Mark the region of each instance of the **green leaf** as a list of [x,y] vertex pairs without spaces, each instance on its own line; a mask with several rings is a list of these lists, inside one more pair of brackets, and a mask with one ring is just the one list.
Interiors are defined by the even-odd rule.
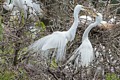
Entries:
[[36,27],[40,26],[39,23],[39,22],[40,21],[35,22],[35,26],[38,26]]
[[104,80],[120,80],[115,73],[107,73],[106,75],[106,79]]
[[43,31],[44,29],[45,31],[46,27],[45,24],[43,22],[37,21],[35,24],[35,26],[38,26],[36,27],[41,26]]
[[47,29],[46,28],[45,24],[42,22],[40,22],[40,24],[43,30]]
[[0,80],[13,80],[14,78],[14,73],[10,71],[5,71],[3,75],[1,73],[0,78]]
[[51,68],[57,68],[58,66],[55,60],[55,58],[53,58],[51,62]]

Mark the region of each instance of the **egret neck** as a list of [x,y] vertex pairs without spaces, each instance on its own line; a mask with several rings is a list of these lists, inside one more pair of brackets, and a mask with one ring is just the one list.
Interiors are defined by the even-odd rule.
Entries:
[[85,41],[83,40],[88,39],[88,35],[90,31],[92,28],[97,26],[98,24],[98,22],[97,22],[90,24],[84,32],[83,34],[82,41]]
[[78,15],[80,11],[74,11],[74,21],[71,27],[68,31],[67,38],[70,40],[68,41],[72,41],[75,37],[76,32],[78,25],[79,20]]

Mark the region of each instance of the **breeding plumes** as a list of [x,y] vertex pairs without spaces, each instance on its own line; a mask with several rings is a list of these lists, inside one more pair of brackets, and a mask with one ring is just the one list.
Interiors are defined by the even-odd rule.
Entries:
[[42,38],[38,40],[31,45],[29,46],[29,50],[32,50],[34,52],[41,53],[41,51],[46,51],[51,49],[55,49],[54,50],[55,53],[56,51],[56,55],[54,52],[53,56],[55,55],[56,57],[56,61],[61,61],[65,59],[66,47],[66,43],[67,45],[68,41],[70,41],[74,40],[76,32],[76,30],[78,26],[79,18],[78,20],[78,15],[81,9],[82,10],[86,10],[84,9],[85,7],[81,5],[77,5],[74,9],[74,22],[71,27],[68,31],[64,31],[60,32],[60,31],[53,32],[53,33]]
[[67,62],[68,64],[69,62],[74,60],[74,64],[79,67],[81,66],[85,67],[83,66],[87,67],[89,64],[94,58],[94,54],[92,45],[88,37],[88,35],[90,31],[93,27],[95,27],[101,23],[102,19],[102,15],[99,13],[97,13],[96,21],[88,26],[84,33],[83,32],[82,40],[82,44],[75,50],[73,54]]

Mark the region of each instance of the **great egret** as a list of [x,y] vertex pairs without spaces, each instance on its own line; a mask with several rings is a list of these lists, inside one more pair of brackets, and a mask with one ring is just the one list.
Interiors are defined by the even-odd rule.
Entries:
[[[66,43],[67,45],[68,41],[71,41],[75,38],[76,30],[78,26],[79,18],[78,20],[78,15],[81,9],[82,10],[86,10],[84,9],[85,7],[81,5],[76,5],[76,7],[74,9],[74,22],[71,27],[68,31],[64,31],[60,32],[60,31],[53,32],[53,33],[42,38],[38,40],[31,45],[30,45],[28,50],[33,50],[33,52],[41,53],[41,51],[46,51],[50,49],[54,49],[54,51],[57,50],[56,57],[56,61],[61,61],[65,59]],[[56,53],[52,54],[55,55],[55,54]]]
[[16,10],[21,11],[21,9],[24,13],[25,18],[27,18],[27,10],[30,14],[30,16],[29,16],[30,18],[33,14],[36,15],[42,15],[42,10],[39,5],[38,3],[37,5],[37,1],[35,2],[34,2],[31,0],[8,0],[5,2],[4,3],[3,7],[7,10],[13,11],[11,10],[16,11]]
[[33,2],[32,0],[14,0],[14,2],[15,6],[16,6],[20,9],[22,9],[26,11],[29,10],[29,12],[35,15],[37,14],[41,15],[42,10],[39,5],[40,4],[36,4],[39,2],[35,1],[37,2]]
[[74,53],[67,62],[66,64],[69,63],[69,62],[74,60],[75,65],[79,67],[81,66],[85,67],[83,66],[87,67],[89,64],[94,58],[93,48],[91,43],[88,37],[88,35],[90,31],[93,27],[95,27],[101,23],[102,19],[102,15],[99,13],[97,13],[96,21],[88,26],[84,33],[83,34],[82,39],[82,43],[74,52]]

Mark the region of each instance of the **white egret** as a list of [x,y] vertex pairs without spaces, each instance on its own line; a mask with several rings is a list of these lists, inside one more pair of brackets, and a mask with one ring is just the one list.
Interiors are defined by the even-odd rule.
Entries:
[[[52,49],[57,50],[56,57],[56,61],[61,61],[65,59],[66,43],[67,45],[68,41],[71,41],[75,38],[76,30],[78,26],[79,18],[78,20],[78,15],[81,9],[82,10],[86,10],[84,9],[85,7],[81,5],[76,5],[76,7],[74,9],[74,22],[71,27],[68,31],[64,31],[60,32],[60,31],[53,32],[53,33],[42,38],[38,40],[31,45],[29,46],[29,50],[33,50],[33,52],[41,53],[41,51],[46,51],[50,49]],[[56,53],[52,54],[55,55],[55,54]]]
[[35,2],[34,2],[31,0],[14,0],[14,2],[15,6],[19,8],[19,9],[23,9],[27,14],[27,10],[31,13],[35,15],[37,14],[41,15],[42,10],[39,5],[37,1]]
[[67,62],[66,64],[69,63],[69,62],[74,60],[75,65],[79,67],[82,66],[84,67],[85,65],[87,67],[89,64],[94,58],[93,48],[91,43],[88,37],[88,35],[90,31],[93,27],[95,27],[101,23],[102,19],[102,15],[99,13],[97,13],[96,21],[88,26],[84,33],[83,34],[82,39],[82,43],[74,52],[74,53]]
[[37,1],[35,2],[34,2],[31,0],[8,0],[5,2],[4,3],[3,7],[7,10],[13,11],[12,10],[14,11],[19,10],[17,11],[22,11],[23,10],[25,18],[27,17],[27,12],[31,13],[30,14],[31,17],[33,14],[36,15],[42,15],[42,10],[39,5],[38,3],[37,5]]

